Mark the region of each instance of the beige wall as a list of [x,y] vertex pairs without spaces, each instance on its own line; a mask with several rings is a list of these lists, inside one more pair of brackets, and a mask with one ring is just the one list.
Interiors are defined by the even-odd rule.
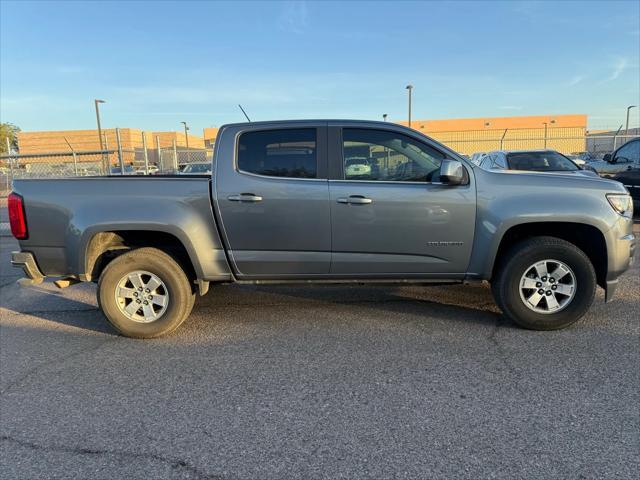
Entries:
[[[68,130],[60,131],[18,132],[18,145],[21,154],[27,154],[61,152],[70,152],[69,143],[75,151],[95,151],[100,150],[100,143],[97,130]],[[185,134],[181,132],[143,132],[139,129],[121,128],[120,133],[123,150],[130,150],[142,148],[142,135],[146,138],[148,148],[154,149],[156,145],[156,137],[160,138],[161,148],[172,147],[174,139],[178,148],[186,148]],[[106,148],[114,150],[117,148],[116,134],[115,129],[103,129],[102,133]],[[189,148],[204,149],[204,137],[189,134]]]

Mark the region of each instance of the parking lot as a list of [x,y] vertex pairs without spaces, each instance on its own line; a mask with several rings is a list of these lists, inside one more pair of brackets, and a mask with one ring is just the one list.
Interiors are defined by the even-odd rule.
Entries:
[[640,365],[639,331],[640,283],[638,263],[623,277],[615,302],[605,306],[601,290],[587,317],[567,331],[529,332],[502,321],[486,286],[409,287],[333,286],[267,287],[219,286],[197,301],[192,317],[173,335],[153,341],[136,341],[115,335],[97,309],[93,284],[58,290],[50,283],[26,289],[17,286],[18,271],[9,267],[9,253],[17,244],[4,236],[0,268],[1,478],[210,478],[215,479],[294,478],[636,478],[640,452]]

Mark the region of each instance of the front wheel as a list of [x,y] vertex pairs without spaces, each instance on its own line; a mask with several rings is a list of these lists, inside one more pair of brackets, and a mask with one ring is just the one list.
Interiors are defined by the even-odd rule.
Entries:
[[581,318],[592,304],[597,283],[595,271],[589,259],[582,250],[569,242],[553,237],[536,237],[519,243],[508,251],[492,283],[492,289],[496,302],[506,316],[517,324],[525,328],[536,330],[553,330],[567,327]]
[[153,338],[169,333],[178,327],[190,315],[195,299],[195,295],[183,270],[173,258],[160,250],[153,248],[139,248],[118,256],[106,266],[99,278],[97,296],[99,305],[108,320],[117,331],[126,336],[136,338]]

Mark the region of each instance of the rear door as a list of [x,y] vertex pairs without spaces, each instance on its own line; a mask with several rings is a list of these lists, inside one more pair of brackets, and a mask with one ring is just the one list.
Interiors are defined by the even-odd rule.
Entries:
[[[221,229],[229,250],[229,255],[239,278],[292,277],[328,273],[330,265],[331,235],[328,186],[326,171],[326,125],[302,123],[289,127],[249,126],[224,132],[223,145],[217,153],[215,182],[215,195],[221,220]],[[229,139],[234,137],[235,141],[232,148]]]
[[473,174],[467,185],[449,186],[438,184],[440,163],[448,155],[432,145],[393,129],[330,127],[329,159],[332,178],[329,183],[332,224],[332,274],[339,275],[397,277],[465,274],[470,258],[474,233],[476,203]]

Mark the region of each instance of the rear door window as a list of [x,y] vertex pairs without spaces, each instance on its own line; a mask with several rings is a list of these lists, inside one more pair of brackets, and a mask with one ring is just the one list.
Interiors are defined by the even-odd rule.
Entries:
[[318,169],[317,152],[317,130],[313,128],[303,128],[299,129],[283,129],[254,131],[243,133],[240,137],[238,145],[237,160],[238,169],[244,172],[266,176],[296,178],[317,178]]

